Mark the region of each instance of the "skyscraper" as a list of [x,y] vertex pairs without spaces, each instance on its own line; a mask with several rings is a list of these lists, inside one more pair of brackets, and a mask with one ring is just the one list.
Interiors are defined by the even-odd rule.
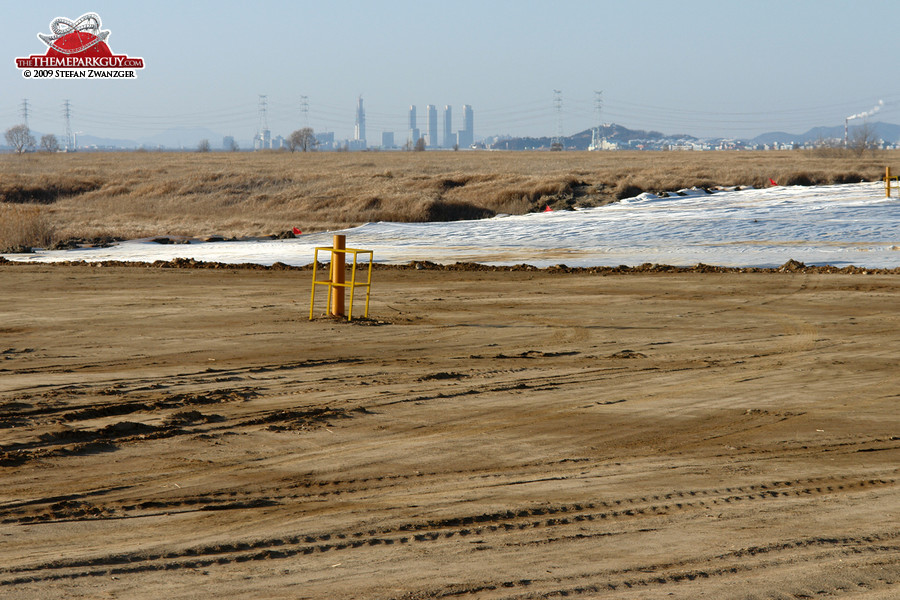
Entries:
[[420,132],[417,126],[416,109],[415,105],[411,105],[409,109],[409,127],[408,142],[412,145],[416,144],[420,136]]
[[452,148],[456,142],[452,132],[452,109],[450,105],[446,105],[444,109],[443,136],[443,148]]
[[365,149],[366,132],[365,129],[365,112],[363,106],[363,102],[362,95],[359,95],[356,113],[355,136],[355,140]]
[[255,150],[267,149],[271,148],[271,134],[267,120],[267,95],[259,95],[259,121],[257,133],[253,142]]
[[429,104],[426,108],[426,143],[427,147],[434,148],[438,148],[438,123],[436,106]]
[[467,148],[473,144],[474,140],[474,119],[472,106],[467,104],[463,106],[463,129],[458,132],[458,143],[460,147]]

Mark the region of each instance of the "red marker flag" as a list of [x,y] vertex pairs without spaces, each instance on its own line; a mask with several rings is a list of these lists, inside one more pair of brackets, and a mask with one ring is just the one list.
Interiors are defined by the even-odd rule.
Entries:
[[543,212],[553,212],[553,211],[549,205],[547,205]]
[[302,232],[299,228],[295,227],[293,227],[292,230],[293,234],[296,235],[301,235],[302,233]]
[[769,180],[772,186],[776,186],[778,185],[771,177]]

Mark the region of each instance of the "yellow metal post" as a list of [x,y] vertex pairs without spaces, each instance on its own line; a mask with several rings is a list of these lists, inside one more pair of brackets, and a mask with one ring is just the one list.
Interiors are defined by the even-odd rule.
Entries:
[[356,277],[357,259],[358,253],[353,251],[353,261],[351,275],[350,294],[349,305],[348,320],[352,320],[352,311],[354,295],[354,291],[356,286]]
[[886,197],[890,198],[890,190],[891,184],[890,186],[891,178],[890,168],[888,165],[886,168],[885,177],[886,193]]
[[[328,286],[326,314],[336,316],[344,316],[332,308],[335,291],[340,290],[340,303],[343,307],[344,288],[350,287],[350,302],[347,316],[348,320],[352,320],[354,294],[355,288],[361,286],[366,287],[366,294],[365,317],[368,318],[371,287],[372,270],[374,259],[372,251],[345,247],[345,240],[338,240],[335,235],[335,247],[319,247],[315,248],[310,306],[310,321],[314,316],[315,290],[317,285]],[[318,255],[319,250],[330,252],[332,257],[332,267],[329,273],[329,278],[321,281],[317,279]],[[357,258],[360,253],[367,254],[369,259],[366,283],[358,283],[356,273],[359,267]],[[345,277],[346,253],[353,253],[352,274],[351,282],[346,284]]]
[[310,307],[310,311],[309,320],[313,320],[314,304],[316,283],[316,276],[318,260],[318,252],[319,248],[315,248],[314,255],[312,278],[311,294]]
[[331,263],[331,281],[333,285],[331,291],[331,303],[330,314],[334,316],[344,316],[345,312],[345,305],[344,301],[345,295],[344,285],[345,281],[345,245],[345,235],[334,235],[333,240],[333,249]]

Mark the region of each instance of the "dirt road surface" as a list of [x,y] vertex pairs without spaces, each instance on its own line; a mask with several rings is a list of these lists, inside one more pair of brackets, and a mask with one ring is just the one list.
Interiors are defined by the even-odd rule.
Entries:
[[862,598],[900,598],[900,279],[895,275],[743,274],[637,274],[610,276],[515,272],[377,271],[369,320],[351,324],[321,317],[308,321],[310,272],[0,265],[0,598],[401,598]]

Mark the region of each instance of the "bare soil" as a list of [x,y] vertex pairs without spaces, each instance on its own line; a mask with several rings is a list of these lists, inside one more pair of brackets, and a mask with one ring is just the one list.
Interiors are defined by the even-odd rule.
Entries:
[[289,270],[177,269],[3,264],[0,275],[0,597],[19,598],[640,598],[896,598],[900,593],[900,338],[898,278],[891,274],[751,273],[590,273],[385,270],[376,272],[369,319],[349,323],[320,316],[309,321],[310,272]]

